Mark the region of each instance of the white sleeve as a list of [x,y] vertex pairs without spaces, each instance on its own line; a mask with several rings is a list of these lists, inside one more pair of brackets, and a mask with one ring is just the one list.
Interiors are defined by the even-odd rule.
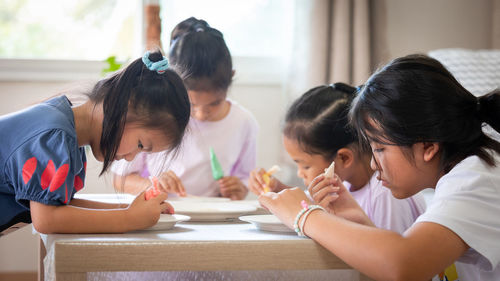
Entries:
[[489,264],[484,264],[480,266],[485,270],[490,270],[498,266],[500,261],[500,244],[498,240],[500,236],[500,221],[498,217],[500,213],[500,176],[499,167],[493,168],[470,165],[461,167],[457,171],[455,168],[439,180],[434,197],[426,212],[418,218],[416,222],[433,222],[445,226],[454,232],[474,250],[487,259]]

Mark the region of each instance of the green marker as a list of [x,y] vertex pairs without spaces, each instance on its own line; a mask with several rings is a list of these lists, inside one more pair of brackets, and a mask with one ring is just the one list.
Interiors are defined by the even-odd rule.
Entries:
[[214,180],[218,180],[224,176],[223,170],[218,160],[212,147],[210,147],[210,157],[211,163],[212,173]]

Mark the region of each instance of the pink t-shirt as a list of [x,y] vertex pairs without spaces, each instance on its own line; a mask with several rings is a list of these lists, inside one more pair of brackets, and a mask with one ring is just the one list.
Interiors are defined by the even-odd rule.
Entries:
[[[382,182],[377,179],[377,172],[375,172],[370,180],[365,186],[360,189],[355,191],[351,191],[351,194],[372,221],[377,227],[394,231],[401,234],[408,229],[421,214],[425,212],[426,206],[425,200],[422,194],[417,194],[411,197],[404,199],[398,199],[393,196],[390,190],[382,185]],[[347,182],[343,182],[346,188],[350,189],[351,185]]]
[[256,167],[256,141],[258,129],[258,125],[252,114],[234,101],[228,100],[231,104],[229,112],[225,118],[216,122],[206,121],[201,121],[191,118],[182,143],[176,157],[165,152],[153,153],[140,153],[133,161],[129,162],[122,160],[114,162],[111,169],[114,173],[122,175],[133,173],[138,173],[145,177],[152,175],[159,175],[162,171],[172,170],[180,179],[185,187],[188,194],[200,196],[220,196],[219,186],[212,176],[209,149],[213,148],[224,172],[224,176],[236,176],[246,185],[251,171]]

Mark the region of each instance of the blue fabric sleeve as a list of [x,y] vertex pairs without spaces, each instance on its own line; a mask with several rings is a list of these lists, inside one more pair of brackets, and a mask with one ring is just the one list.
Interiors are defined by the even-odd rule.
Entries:
[[14,188],[16,201],[29,208],[29,201],[34,201],[49,205],[61,205],[66,204],[72,199],[75,192],[83,187],[83,183],[85,172],[85,164],[82,160],[82,154],[83,150],[79,150],[76,138],[62,130],[58,129],[56,130],[49,130],[34,137],[18,147],[8,159],[6,165],[6,169],[8,169],[9,181]]

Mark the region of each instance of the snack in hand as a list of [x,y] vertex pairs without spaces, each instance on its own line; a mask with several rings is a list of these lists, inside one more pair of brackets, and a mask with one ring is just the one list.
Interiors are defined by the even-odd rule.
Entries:
[[326,178],[332,178],[334,177],[334,173],[335,163],[333,160],[331,164],[327,169],[326,168],[324,174]]
[[160,190],[158,188],[158,181],[157,177],[153,176],[151,176],[150,179],[153,184],[153,186],[148,189],[145,193],[145,200],[148,200],[157,196],[160,194]]
[[264,190],[265,194],[266,193],[270,191],[270,189],[269,185],[271,176],[275,173],[279,171],[280,171],[280,167],[277,165],[273,165],[267,172],[262,175],[262,177],[265,183]]
[[212,171],[212,175],[214,179],[214,180],[218,180],[224,176],[223,170],[218,160],[212,147],[210,147],[210,158]]

